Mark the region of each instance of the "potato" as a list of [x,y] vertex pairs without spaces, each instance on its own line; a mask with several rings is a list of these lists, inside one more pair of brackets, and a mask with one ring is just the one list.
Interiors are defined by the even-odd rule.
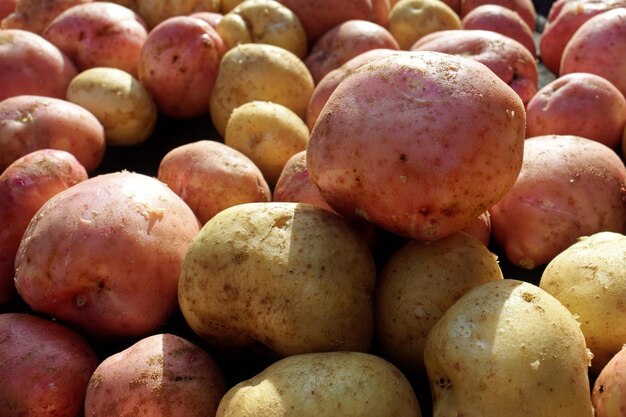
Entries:
[[534,4],[532,0],[460,0],[460,5],[459,14],[462,19],[472,10],[484,4],[497,4],[510,9],[518,13],[531,30],[535,30],[537,18]]
[[504,278],[496,257],[476,238],[464,233],[457,233],[428,244],[412,240],[407,243],[387,261],[378,277],[375,298],[376,339],[384,355],[405,372],[422,372],[424,368],[423,354],[426,338],[434,325],[443,315],[460,297],[471,289],[483,283]]
[[165,20],[172,17],[191,14],[195,12],[219,12],[221,9],[221,0],[174,0],[170,1],[154,0],[114,0],[115,3],[121,4],[132,9],[141,16],[150,30]]
[[0,8],[9,6],[13,6],[11,13],[4,16],[0,12],[0,27],[3,29],[21,29],[41,35],[49,24],[60,14],[64,11],[74,6],[88,3],[93,0],[1,0]]
[[326,352],[295,355],[279,360],[248,380],[240,382],[229,390],[220,402],[216,417],[250,417],[263,415],[279,417],[348,416],[377,417],[421,417],[420,407],[412,387],[404,375],[394,366],[383,358],[370,354],[355,352]]
[[374,49],[385,49],[398,50],[399,46],[390,32],[380,25],[364,20],[350,20],[341,23],[329,30],[319,38],[304,61],[312,75],[316,84],[327,74],[361,53]]
[[611,9],[626,6],[626,1],[622,0],[557,0],[551,5],[549,16],[544,29],[539,39],[539,45],[542,63],[554,74],[559,74],[560,64],[563,52],[567,44],[573,35],[580,26],[592,17]]
[[525,122],[524,106],[518,96],[487,67],[471,59],[433,52],[408,52],[375,60],[357,70],[341,82],[327,102],[312,131],[307,150],[307,165],[310,177],[330,206],[343,216],[368,220],[392,232],[419,240],[435,240],[459,231],[503,197],[515,181],[522,163]]
[[557,78],[543,87],[528,103],[526,108],[527,122],[526,137],[532,137],[552,134],[580,136],[597,141],[613,149],[617,149],[626,125],[626,100],[620,91],[606,79],[591,73],[570,73]]
[[201,417],[214,416],[220,400],[226,391],[224,378],[214,359],[203,349],[182,337],[171,334],[156,334],[141,339],[129,347],[104,359],[93,373],[86,391],[85,416],[101,416],[110,415],[121,416],[132,415]]
[[0,164],[0,171],[6,169],[12,162],[25,155],[36,150],[46,148],[64,150],[73,154],[89,173],[99,167],[103,159],[105,151],[105,136],[103,127],[94,115],[82,107],[64,100],[48,97],[23,95],[9,98],[0,102]]
[[208,113],[211,94],[216,80],[221,59],[226,50],[224,43],[215,30],[206,22],[190,16],[180,16],[166,19],[151,31],[142,48],[138,62],[138,78],[141,83],[151,94],[160,112],[165,115],[176,118],[192,118]]
[[80,71],[96,67],[111,67],[121,69],[137,77],[137,64],[141,49],[148,35],[145,24],[141,18],[130,9],[111,2],[96,1],[75,6],[58,15],[46,28],[43,32],[43,37],[52,43],[68,56]]
[[177,147],[168,152],[161,160],[158,171],[158,179],[166,184],[187,203],[203,225],[222,210],[235,205],[251,202],[267,202],[271,200],[271,191],[259,168],[247,157],[240,152],[217,141],[202,140]]
[[400,0],[392,8],[389,15],[388,29],[399,44],[400,49],[409,50],[417,40],[430,33],[443,30],[462,29],[461,20],[455,11],[443,1],[437,0]]
[[[67,87],[77,72],[76,68],[69,58],[55,46],[39,35],[27,31],[15,29],[0,30],[0,81],[0,101],[19,95],[35,95],[46,96],[64,99]],[[28,67],[28,71],[23,70]]]
[[561,75],[577,72],[587,72],[604,77],[616,86],[626,96],[626,61],[622,58],[626,52],[626,26],[623,21],[626,17],[626,8],[617,8],[605,12],[591,18],[578,29],[567,44],[562,56],[560,68]]
[[504,250],[510,262],[522,268],[532,269],[549,262],[557,255],[575,242],[580,237],[603,231],[622,232],[626,226],[626,168],[616,153],[608,147],[590,139],[572,136],[549,135],[526,139],[524,147],[524,161],[517,181],[504,198],[490,209],[493,238]]
[[93,349],[78,333],[58,323],[39,317],[22,313],[5,313],[0,315],[0,401],[0,415],[7,417],[25,416],[32,417],[75,417],[83,414],[83,402],[89,378],[98,365],[98,359]]
[[323,34],[335,26],[345,21],[355,19],[372,21],[382,26],[386,26],[390,9],[390,5],[389,0],[352,0],[348,3],[334,0],[277,0],[281,3],[293,11],[299,18],[306,32],[310,45],[314,44]]
[[137,79],[127,72],[115,68],[105,67],[98,67],[85,70],[72,79],[67,89],[67,100],[83,107],[95,115],[104,128],[106,144],[114,146],[133,146],[142,143],[151,135],[154,130],[158,114],[157,108],[153,98],[143,85]]
[[244,1],[245,0],[221,0],[221,11],[224,15],[225,14],[229,12],[235,8],[238,5]]
[[0,3],[0,29],[2,26],[2,20],[15,11],[17,0],[6,0],[1,2]]
[[189,15],[189,16],[201,19],[210,25],[214,29],[215,29],[223,17],[223,14],[218,12],[196,12]]
[[15,283],[19,294],[32,309],[48,314],[97,339],[127,338],[144,336],[160,327],[176,307],[178,279],[185,254],[200,225],[190,208],[164,184],[154,178],[132,172],[117,172],[93,177],[57,194],[45,203],[31,221],[24,235],[17,254]]
[[592,401],[595,411],[595,417],[619,417],[622,413],[624,406],[624,397],[623,393],[626,385],[624,367],[624,358],[626,354],[626,347],[622,347],[620,351],[612,357],[608,364],[601,371],[594,383],[592,394]]
[[623,300],[626,295],[626,236],[620,233],[610,232],[598,232],[588,237],[584,237],[557,255],[547,266],[541,276],[540,287],[555,297],[577,317],[589,348],[593,354],[592,368],[597,374],[604,368],[612,357],[619,352],[626,340],[626,314],[622,308]]
[[179,284],[179,306],[190,328],[209,344],[220,349],[248,351],[260,349],[279,357],[302,353],[338,350],[368,351],[373,331],[372,298],[376,273],[373,258],[367,246],[341,218],[321,208],[307,204],[270,202],[241,204],[224,210],[207,222],[193,241],[185,257]]
[[306,57],[308,49],[307,36],[303,26],[296,14],[285,6],[278,2],[270,0],[248,0],[240,4],[225,15],[216,28],[217,31],[229,49],[241,43],[258,43],[269,44],[284,48],[302,59]]
[[538,70],[535,58],[522,44],[504,35],[489,30],[451,30],[436,32],[425,36],[413,45],[412,50],[423,51],[434,51],[458,55],[473,59],[485,65],[513,89],[520,97],[525,105],[538,91]]
[[433,416],[525,417],[531,415],[537,417],[593,417],[587,366],[590,358],[579,324],[568,310],[554,297],[532,284],[511,279],[488,282],[475,287],[458,300],[435,325],[427,338],[424,359],[432,389],[433,403]]
[[226,126],[224,138],[225,144],[241,152],[253,161],[259,168],[268,182],[273,185],[278,179],[287,160],[296,153],[306,149],[309,137],[309,129],[301,118],[288,108],[277,103],[258,101],[251,101],[234,109]]
[[537,52],[533,32],[524,21],[519,14],[512,10],[503,6],[496,4],[484,4],[470,11],[462,20],[463,29],[470,30],[490,30],[507,36],[519,42],[528,49],[532,56],[536,56]]
[[232,111],[243,104],[252,101],[268,101],[283,105],[297,114],[300,118],[304,119],[308,102],[314,87],[312,76],[301,59],[292,53],[282,48],[271,45],[261,44],[241,44],[229,50],[222,59],[210,101],[210,114],[215,128],[219,135],[224,136],[227,123]]
[[23,235],[31,219],[43,204],[50,198],[59,192],[77,183],[87,179],[88,175],[85,169],[72,154],[61,150],[41,149],[21,157],[11,164],[0,176],[0,235],[0,304],[12,299],[15,294],[15,287],[13,281],[15,274],[14,262],[17,251]]

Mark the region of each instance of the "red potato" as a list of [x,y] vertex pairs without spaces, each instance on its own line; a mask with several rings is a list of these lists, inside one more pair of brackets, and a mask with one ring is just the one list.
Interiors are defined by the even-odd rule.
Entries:
[[43,33],[44,38],[54,44],[69,57],[80,71],[96,67],[111,67],[120,69],[127,72],[136,77],[139,55],[148,35],[145,24],[141,18],[129,8],[110,2],[95,1],[72,7],[59,15],[50,23]]
[[510,262],[522,268],[532,269],[548,262],[581,237],[604,231],[622,232],[626,226],[626,168],[616,153],[605,145],[589,139],[573,136],[548,135],[526,139],[524,146],[524,162],[516,183],[500,202],[491,208],[492,237],[504,250]]
[[626,54],[626,8],[618,8],[605,12],[593,17],[586,22],[577,30],[568,43],[562,55],[560,70],[560,75],[576,72],[589,72],[604,77],[615,85],[622,93],[626,96],[626,60],[623,59]]
[[623,411],[626,406],[624,394],[626,390],[626,345],[616,354],[611,359],[606,366],[602,369],[594,383],[592,394],[592,401],[595,411],[595,417],[621,417],[624,415]]
[[4,0],[0,2],[0,29],[2,24],[1,21],[9,15],[15,11],[17,0]]
[[478,7],[485,4],[497,4],[510,9],[518,13],[531,30],[535,30],[536,26],[536,12],[534,4],[532,0],[460,0],[460,17],[464,18],[469,12]]
[[72,79],[77,73],[77,69],[69,58],[55,46],[41,36],[24,30],[12,29],[0,30],[0,89],[0,101],[13,96],[30,94],[53,97],[63,99],[68,85]]
[[171,334],[156,334],[137,341],[131,346],[103,360],[92,375],[86,391],[85,416],[125,416],[130,415],[203,417],[215,415],[219,402],[226,391],[223,375],[212,357],[200,347],[181,337]]
[[525,122],[524,106],[515,92],[485,66],[471,59],[434,52],[408,52],[376,60],[356,71],[342,82],[328,100],[312,132],[307,151],[307,165],[310,177],[331,207],[348,218],[363,218],[393,232],[420,240],[435,240],[461,230],[500,199],[514,183],[522,163]]
[[349,20],[334,27],[321,36],[312,48],[304,62],[311,73],[316,84],[329,72],[337,68],[358,55],[372,49],[385,49],[398,50],[400,46],[389,31],[378,24],[363,20]]
[[538,70],[535,58],[522,44],[506,36],[495,32],[483,30],[450,30],[436,32],[426,36],[417,41],[411,49],[415,51],[434,51],[463,56],[477,61],[485,65],[513,89],[520,97],[525,105],[538,91]]
[[138,79],[152,94],[160,112],[171,117],[182,118],[190,118],[208,113],[211,95],[218,71],[221,59],[227,48],[220,37],[211,25],[200,19],[188,16],[180,16],[167,19],[155,27],[150,33],[140,53],[138,65]]
[[277,0],[294,12],[300,20],[307,34],[307,38],[312,46],[323,34],[335,26],[343,22],[354,19],[371,21],[385,27],[388,20],[388,14],[390,10],[390,5],[389,0],[353,0],[349,2],[343,2],[335,0]]
[[[41,35],[45,29],[53,19],[64,11],[76,5],[88,3],[93,0],[2,0],[0,7],[7,7],[3,4],[13,5],[14,11],[3,19],[0,23],[1,29],[21,29]],[[0,20],[4,16],[0,12]]]
[[220,142],[205,140],[183,145],[173,149],[164,156],[160,163],[158,173],[158,179],[165,183],[189,205],[199,219],[203,225],[217,213],[231,206],[251,202],[266,202],[271,200],[271,191],[259,168],[244,154]]
[[622,0],[557,0],[551,7],[547,22],[539,40],[539,45],[542,63],[551,71],[555,74],[559,73],[561,59],[564,50],[567,44],[573,35],[580,26],[592,17],[612,9],[626,6],[626,1]]
[[126,338],[147,335],[162,325],[176,307],[178,280],[184,256],[191,241],[198,232],[200,225],[190,208],[164,184],[152,177],[124,171],[92,177],[56,195],[45,204],[32,219],[25,233],[17,253],[15,283],[19,294],[31,308],[48,314],[79,329],[83,332],[99,339]]
[[561,76],[543,87],[529,102],[526,107],[527,119],[526,137],[531,137],[551,134],[580,136],[597,141],[616,150],[621,140],[626,123],[626,100],[620,91],[611,83],[602,77],[589,73],[572,73]]
[[496,4],[485,4],[475,8],[465,15],[462,21],[463,28],[467,30],[490,30],[507,36],[519,42],[526,47],[534,57],[537,52],[533,32],[524,21],[519,14],[512,10],[503,6]]
[[0,415],[7,417],[27,416],[32,417],[74,417],[83,415],[83,403],[89,379],[98,365],[98,359],[93,349],[78,333],[58,323],[36,316],[20,313],[0,313],[0,390]]
[[49,97],[22,95],[9,98],[0,102],[0,167],[0,171],[6,169],[12,162],[25,155],[36,150],[46,148],[64,150],[73,154],[88,172],[93,172],[101,163],[104,156],[106,146],[103,126],[94,115],[82,107],[64,100]]
[[0,304],[14,298],[15,288],[13,281],[15,274],[15,257],[23,235],[31,219],[43,204],[50,198],[59,192],[89,178],[85,169],[72,154],[61,150],[41,149],[20,158],[11,164],[0,176],[0,239]]

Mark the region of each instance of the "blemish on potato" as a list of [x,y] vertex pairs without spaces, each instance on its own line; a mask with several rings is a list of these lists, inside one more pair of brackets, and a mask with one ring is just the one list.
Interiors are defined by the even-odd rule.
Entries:
[[78,308],[82,308],[87,304],[87,300],[85,296],[81,295],[77,295],[74,299],[75,304]]

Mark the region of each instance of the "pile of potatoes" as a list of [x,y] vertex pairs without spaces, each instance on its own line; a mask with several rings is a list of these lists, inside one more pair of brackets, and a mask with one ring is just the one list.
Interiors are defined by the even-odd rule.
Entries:
[[0,417],[217,416],[588,417],[623,416],[626,403],[626,189],[626,3],[622,0],[556,0],[544,20],[530,0],[117,0],[0,0]]

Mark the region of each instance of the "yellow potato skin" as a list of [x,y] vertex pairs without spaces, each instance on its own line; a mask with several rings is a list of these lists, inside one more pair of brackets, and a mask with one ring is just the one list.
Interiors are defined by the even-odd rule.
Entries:
[[251,417],[255,416],[278,417],[356,416],[367,417],[421,417],[418,401],[408,381],[402,373],[390,363],[379,357],[370,354],[354,352],[327,352],[296,355],[280,360],[249,380],[241,382],[229,390],[220,402],[216,417]]

